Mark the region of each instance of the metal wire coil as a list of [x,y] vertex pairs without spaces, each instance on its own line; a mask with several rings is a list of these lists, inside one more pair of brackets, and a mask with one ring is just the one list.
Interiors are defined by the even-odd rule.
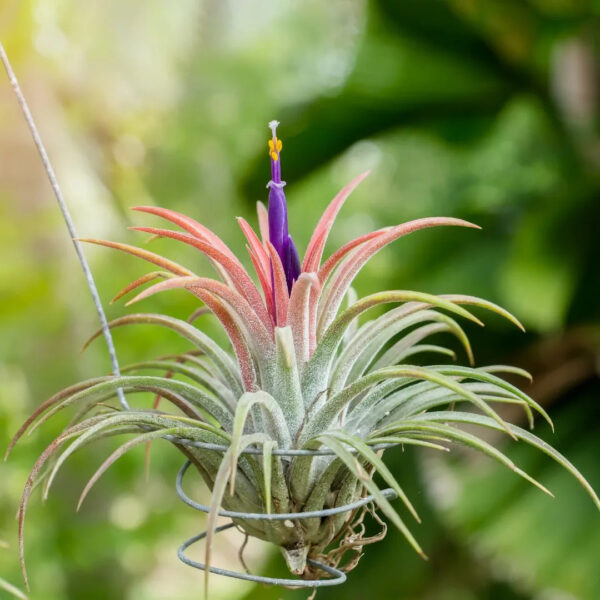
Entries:
[[[312,566],[318,568],[335,577],[328,579],[307,580],[297,579],[288,579],[269,577],[214,567],[209,567],[210,572],[216,574],[238,579],[270,585],[276,585],[301,588],[302,587],[322,587],[338,585],[345,582],[347,577],[343,571],[308,558],[307,562]],[[205,564],[193,560],[184,555],[184,551],[190,546],[207,536],[207,532],[205,531],[191,538],[182,544],[178,550],[178,556],[181,561],[188,565],[201,570],[206,570]],[[215,532],[217,533],[236,526],[233,522],[216,528]]]
[[[346,581],[346,574],[342,571],[333,567],[312,559],[308,559],[307,563],[334,577],[326,579],[305,580],[299,579],[286,579],[262,576],[214,567],[209,567],[209,572],[229,577],[259,583],[300,588],[312,588],[338,585]],[[374,501],[374,495],[369,495],[354,502],[338,507],[313,511],[290,513],[251,513],[223,510],[219,510],[217,514],[223,517],[253,520],[264,520],[268,521],[302,519],[325,517],[351,511],[366,505]],[[178,472],[175,485],[178,496],[189,506],[204,513],[209,513],[211,507],[194,502],[185,492],[182,486],[184,477],[191,464],[188,459]],[[206,570],[206,565],[191,559],[185,555],[185,550],[207,536],[205,531],[185,541],[178,549],[178,556],[181,561],[188,565],[201,570]],[[391,487],[381,491],[387,499],[397,499],[397,494]],[[215,533],[221,532],[236,525],[232,522],[216,528]],[[281,451],[280,454],[289,456],[291,451]],[[314,455],[322,455],[318,451],[314,451]]]
[[[312,450],[302,449],[282,449],[274,448],[271,455],[287,457],[302,456],[336,456],[335,452],[329,449]],[[176,443],[202,449],[222,452],[226,452],[230,446],[225,445],[189,440],[170,435],[167,435],[163,438]],[[240,452],[241,455],[258,455],[262,456],[263,452],[262,448],[257,448],[249,447]],[[382,443],[369,446],[374,451],[382,450],[394,447],[398,445],[397,443]],[[347,448],[350,453],[357,453],[356,449],[352,448]]]

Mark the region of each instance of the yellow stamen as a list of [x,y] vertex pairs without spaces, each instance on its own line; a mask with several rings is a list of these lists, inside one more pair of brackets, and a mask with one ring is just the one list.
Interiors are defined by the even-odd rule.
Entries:
[[270,157],[271,155],[272,160],[276,162],[278,159],[278,154],[275,152],[271,152]]
[[278,156],[279,153],[282,149],[282,143],[280,139],[276,138],[268,139],[269,154],[273,157],[273,161],[278,159],[272,155],[276,154]]

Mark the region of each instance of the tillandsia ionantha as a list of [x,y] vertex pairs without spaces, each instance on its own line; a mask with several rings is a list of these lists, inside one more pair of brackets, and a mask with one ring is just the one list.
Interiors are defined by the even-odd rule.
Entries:
[[[456,336],[472,366],[473,357],[469,341],[457,318],[482,323],[466,306],[491,310],[520,327],[519,320],[497,305],[468,295],[435,295],[407,290],[379,291],[358,300],[351,284],[361,269],[378,251],[404,235],[433,226],[478,227],[466,221],[447,217],[424,218],[367,233],[349,242],[322,261],[328,235],[345,200],[369,173],[362,173],[341,190],[325,210],[312,235],[301,262],[290,233],[281,167],[282,145],[273,120],[268,147],[271,169],[267,207],[258,202],[259,236],[246,220],[238,218],[256,276],[255,282],[243,264],[216,234],[190,217],[165,208],[142,206],[134,210],[167,220],[180,230],[143,226],[133,230],[181,242],[199,250],[213,265],[220,280],[197,276],[193,271],[146,249],[111,241],[85,240],[139,257],[159,268],[139,278],[117,294],[115,300],[148,283],[128,304],[136,303],[158,292],[184,288],[204,303],[187,321],[160,314],[128,314],[109,323],[111,329],[132,324],[151,324],[173,330],[193,345],[190,351],[130,365],[118,376],[104,376],[72,385],[44,402],[21,427],[10,446],[64,408],[78,406],[73,422],[43,451],[27,481],[19,513],[22,561],[25,510],[35,481],[45,481],[45,497],[60,467],[71,454],[96,438],[124,434],[136,434],[108,457],[82,491],[79,505],[105,470],[132,447],[162,438],[175,445],[192,463],[212,493],[204,562],[208,568],[218,509],[252,513],[305,512],[344,506],[367,495],[421,556],[426,556],[402,517],[382,491],[379,481],[392,488],[413,519],[420,520],[412,504],[383,460],[377,445],[413,445],[447,452],[453,444],[466,445],[492,457],[545,492],[549,491],[466,425],[497,430],[542,450],[574,475],[600,508],[600,500],[582,475],[565,457],[528,431],[505,421],[493,406],[504,403],[520,405],[532,428],[535,412],[552,424],[547,412],[523,391],[501,378],[498,374],[529,375],[519,368],[495,365],[475,368],[456,364],[416,364],[415,355],[454,357],[454,352],[428,339],[443,332]],[[364,510],[322,517],[284,521],[235,520],[246,534],[279,546],[292,573],[309,580],[322,576],[306,559],[314,559],[349,572],[369,542],[362,524]],[[114,402],[120,389],[128,395],[147,391],[172,404],[171,412],[159,407],[128,409]],[[223,326],[233,351],[227,350],[193,324],[198,315],[209,310]],[[278,450],[329,450],[329,454],[282,456]],[[225,452],[194,446],[193,442],[226,445]],[[390,309],[368,320],[368,310],[385,305]],[[66,441],[73,442],[59,454]]]

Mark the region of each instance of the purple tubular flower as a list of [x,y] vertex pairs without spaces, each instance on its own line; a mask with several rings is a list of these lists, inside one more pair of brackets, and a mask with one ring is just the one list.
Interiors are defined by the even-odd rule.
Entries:
[[276,135],[277,121],[273,121],[269,123],[272,133],[272,138],[269,142],[269,152],[271,163],[271,179],[267,185],[269,189],[268,206],[269,237],[271,243],[277,252],[281,260],[287,280],[288,292],[291,292],[293,282],[300,276],[301,268],[298,253],[292,238],[288,232],[287,205],[283,188],[286,184],[281,178],[281,169],[280,152],[283,145]]
[[288,292],[291,293],[292,283],[299,277],[301,270],[301,266],[299,256],[291,235],[288,234],[285,250],[285,254],[284,269],[286,276],[288,287]]
[[269,183],[268,210],[269,230],[269,238],[271,243],[277,251],[283,263],[284,257],[284,250],[287,243],[288,232],[286,199],[283,190],[282,184],[272,180]]

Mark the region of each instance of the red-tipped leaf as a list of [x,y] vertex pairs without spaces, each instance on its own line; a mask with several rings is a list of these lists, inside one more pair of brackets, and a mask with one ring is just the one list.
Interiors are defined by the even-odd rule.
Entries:
[[319,268],[321,259],[328,235],[334,223],[336,217],[339,211],[350,194],[360,183],[364,179],[369,175],[370,171],[366,171],[355,178],[338,193],[325,210],[314,231],[307,248],[302,268],[302,272],[316,272]]

